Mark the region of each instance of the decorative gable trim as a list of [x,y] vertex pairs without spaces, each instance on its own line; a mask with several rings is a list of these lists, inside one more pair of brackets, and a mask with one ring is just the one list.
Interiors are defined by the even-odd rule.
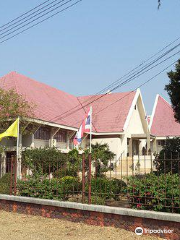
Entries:
[[159,93],[158,95],[157,93],[155,101],[153,108],[152,114],[150,120],[149,129],[151,130],[152,125],[155,113],[158,101],[159,97]]
[[140,89],[138,89],[137,88],[136,93],[133,100],[128,114],[123,128],[124,132],[126,130],[128,126],[133,112],[134,108],[137,103],[138,98],[140,95]]

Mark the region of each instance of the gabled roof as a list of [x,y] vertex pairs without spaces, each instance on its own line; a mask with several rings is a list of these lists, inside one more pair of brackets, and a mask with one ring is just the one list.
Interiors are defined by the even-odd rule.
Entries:
[[[7,89],[14,89],[20,94],[24,96],[27,101],[31,102],[36,105],[35,110],[35,118],[41,120],[49,122],[55,123],[66,126],[78,128],[81,124],[82,121],[89,106],[82,110],[82,104],[86,101],[92,101],[92,98],[95,99],[100,97],[100,95],[77,97],[59,90],[55,88],[49,86],[43,83],[38,82],[15,72],[11,72],[5,76],[0,79],[0,88]],[[127,92],[125,93],[116,93],[108,94],[91,104],[93,108],[93,131],[101,133],[116,133],[122,132],[136,94],[136,92]],[[58,118],[56,117],[64,114],[67,110],[71,113],[73,109],[78,106],[79,111],[74,111],[74,113],[64,118],[64,115]]]
[[[96,101],[92,103],[93,113],[93,131],[108,133],[109,132],[123,132],[124,130],[124,126],[126,121],[133,101],[135,96],[136,92],[125,92],[123,93],[112,93],[108,94],[102,98],[100,98],[99,99],[100,95],[98,97],[97,95],[93,96],[86,96],[80,97],[78,98],[81,103],[81,104],[85,101],[89,101],[95,99],[99,98],[97,101]],[[86,107],[87,112],[89,107]]]
[[27,101],[34,103],[36,105],[35,110],[35,118],[46,121],[68,126],[74,127],[78,127],[79,115],[81,115],[84,113],[81,111],[76,113],[64,119],[60,119],[52,120],[56,117],[78,105],[79,105],[78,99],[74,96],[47,85],[43,83],[38,82],[15,72],[11,72],[5,76],[0,79],[0,88],[7,89],[14,89],[19,94],[23,95]]
[[175,117],[174,119],[174,114],[173,110],[171,106],[165,99],[158,95],[157,96],[155,102],[151,119],[150,124],[150,130],[152,135],[159,137],[171,137],[180,136],[180,124],[176,122]]

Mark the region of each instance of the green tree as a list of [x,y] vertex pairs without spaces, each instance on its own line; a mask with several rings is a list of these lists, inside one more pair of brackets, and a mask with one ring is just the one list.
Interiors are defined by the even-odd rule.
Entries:
[[63,166],[57,170],[54,174],[55,177],[61,178],[65,176],[68,176],[77,177],[79,172],[81,171],[82,167],[82,157],[79,153],[77,149],[74,149],[70,151],[65,155],[66,159],[64,166]]
[[[109,166],[111,159],[112,161],[115,156],[115,154],[111,151],[110,150],[108,144],[103,144],[95,143],[97,144],[92,144],[92,160],[95,166],[95,177],[102,176],[100,175],[109,170],[110,170],[110,164]],[[89,154],[89,150],[88,148],[85,152],[87,157],[87,154]]]
[[171,139],[167,138],[162,150],[161,151],[156,157],[154,161],[158,174],[163,173],[169,173],[167,172],[176,173],[180,173],[180,161],[177,160],[180,158],[180,138],[177,138],[179,137]]
[[174,112],[175,119],[180,123],[180,61],[179,59],[175,67],[175,71],[170,71],[168,74],[168,76],[170,80],[169,85],[168,83],[165,87],[165,90],[168,92],[172,105]]
[[[21,127],[24,128],[24,125],[28,124],[26,123],[22,120],[22,119],[26,117],[32,118],[34,115],[34,111],[35,105],[25,100],[25,98],[21,95],[19,94],[13,89],[8,90],[0,89],[0,129],[1,133],[2,131],[7,129],[15,118],[20,117],[21,119]],[[12,118],[12,122],[11,120]]]
[[60,152],[58,149],[54,148],[45,147],[43,148],[34,148],[28,149],[28,148],[23,151],[22,160],[22,164],[23,168],[27,168],[31,169],[33,173],[47,174],[51,172],[54,172],[59,169],[63,169],[65,166],[67,158],[67,155]]
[[79,153],[77,149],[72,149],[74,150],[69,151],[67,155],[67,164],[66,162],[67,174],[65,175],[73,176],[77,176],[79,171],[81,171],[82,167],[81,168],[82,161],[82,157]]

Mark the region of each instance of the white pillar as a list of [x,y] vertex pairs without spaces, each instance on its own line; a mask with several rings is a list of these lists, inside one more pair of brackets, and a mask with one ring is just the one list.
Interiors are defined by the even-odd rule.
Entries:
[[147,156],[149,154],[149,150],[151,150],[150,147],[150,135],[151,134],[147,133]]
[[22,134],[19,134],[19,148],[18,146],[19,150],[18,148],[17,164],[17,178],[20,179],[21,179],[22,175],[21,171],[22,157]]
[[129,157],[132,157],[133,155],[133,142],[132,138],[130,138],[129,143]]
[[6,155],[4,151],[1,155],[0,162],[0,166],[1,164],[0,169],[0,177],[3,177],[5,175],[6,171]]

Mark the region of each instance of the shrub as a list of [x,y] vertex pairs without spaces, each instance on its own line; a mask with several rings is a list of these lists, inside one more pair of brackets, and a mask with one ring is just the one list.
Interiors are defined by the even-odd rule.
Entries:
[[31,177],[26,181],[18,181],[17,187],[18,191],[18,195],[45,199],[51,199],[66,200],[72,195],[80,190],[80,183],[79,179],[74,177],[68,176],[65,177],[60,179],[55,179],[55,178],[50,180],[45,178],[47,177],[45,176],[40,178],[36,177]]
[[65,176],[67,177],[64,177],[60,179],[60,183],[62,187],[64,192],[68,194],[66,195],[73,194],[75,193],[76,194],[80,192],[81,190],[81,183],[79,179],[79,178],[74,177],[70,176]]
[[54,172],[53,176],[56,178],[61,178],[67,176],[77,177],[78,173],[77,173],[76,169],[70,168],[69,169],[65,168],[64,169],[60,169]]
[[180,200],[179,179],[179,175],[177,174],[162,174],[159,176],[153,173],[149,174],[146,174],[148,175],[141,177],[137,176],[131,177],[128,180],[127,190],[129,202],[132,208],[151,210],[157,211],[170,212],[175,212],[180,213],[180,209],[177,208],[180,206]]
[[126,188],[126,183],[122,180],[117,179],[113,179],[111,180],[112,184],[112,190],[114,194],[114,199],[117,200],[119,199],[119,195],[123,193],[124,192],[124,188]]
[[179,161],[180,153],[180,138],[177,137],[172,139],[167,138],[164,145],[162,150],[161,151],[155,158],[154,163],[156,167],[158,174],[163,173],[169,173],[167,172],[175,173],[179,173],[180,171],[180,164],[179,166],[180,160]]
[[[110,151],[109,145],[105,143],[106,144],[101,144],[96,142],[95,144],[92,144],[92,151],[91,155],[92,163],[94,164],[95,170],[95,175],[96,177],[100,177],[106,172],[111,169],[110,165],[109,167],[110,161],[114,159],[115,155],[112,151]],[[86,149],[85,152],[86,159],[88,159],[89,151],[89,149]],[[86,166],[88,170],[88,161],[86,161]]]
[[[96,196],[92,196],[91,199],[91,204],[100,205],[105,205],[105,199],[102,197]],[[87,200],[86,198],[85,203],[88,204],[88,199]]]
[[[91,188],[92,196],[99,197],[105,199],[112,199],[118,200],[119,196],[119,195],[122,191],[122,188],[126,185],[123,181],[116,179],[101,178],[97,177],[99,178],[92,178],[91,183]],[[86,184],[86,193],[88,190],[88,184]]]
[[0,194],[9,194],[10,192],[10,181],[11,177],[10,173],[5,174],[1,179],[0,177]]
[[25,168],[29,168],[34,173],[39,173],[43,172],[45,174],[56,171],[59,167],[63,168],[65,165],[67,158],[67,156],[59,151],[57,148],[53,147],[54,148],[49,147],[45,147],[43,148],[32,148],[30,149],[26,148],[24,152],[23,150],[22,157],[22,166]]

